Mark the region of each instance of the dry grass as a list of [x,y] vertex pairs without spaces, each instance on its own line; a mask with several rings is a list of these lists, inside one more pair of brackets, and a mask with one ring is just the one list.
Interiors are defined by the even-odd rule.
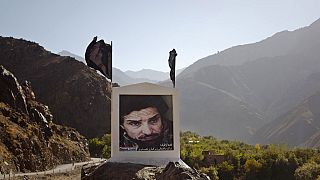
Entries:
[[0,155],[2,158],[10,156],[10,154],[5,145],[1,142],[0,143]]
[[0,102],[0,109],[2,109],[9,110],[8,106],[4,103],[2,102]]

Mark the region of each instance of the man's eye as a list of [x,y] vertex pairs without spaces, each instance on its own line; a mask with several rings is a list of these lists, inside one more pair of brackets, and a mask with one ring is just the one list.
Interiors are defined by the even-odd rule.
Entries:
[[132,121],[128,123],[130,125],[136,127],[138,127],[142,124],[140,122]]
[[150,125],[151,124],[155,124],[159,121],[160,117],[158,116],[155,117],[150,119],[149,120]]

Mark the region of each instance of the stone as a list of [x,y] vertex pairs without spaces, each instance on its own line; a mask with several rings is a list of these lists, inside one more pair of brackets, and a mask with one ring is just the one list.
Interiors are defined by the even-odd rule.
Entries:
[[194,169],[186,167],[178,162],[169,162],[165,167],[161,166],[154,166],[141,164],[127,163],[105,162],[101,164],[88,164],[82,167],[81,180],[88,180],[95,179],[99,180],[120,179],[126,179],[147,180],[151,180],[155,179],[164,180],[183,180],[187,179],[198,180],[211,180],[208,176],[202,173],[200,173]]

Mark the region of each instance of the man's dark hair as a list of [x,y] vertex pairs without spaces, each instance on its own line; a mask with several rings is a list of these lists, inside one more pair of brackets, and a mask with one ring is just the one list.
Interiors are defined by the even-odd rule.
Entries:
[[150,107],[156,107],[162,117],[168,110],[168,106],[161,96],[162,95],[120,95],[120,124],[124,123],[123,122],[123,117],[127,115],[133,111],[137,111]]

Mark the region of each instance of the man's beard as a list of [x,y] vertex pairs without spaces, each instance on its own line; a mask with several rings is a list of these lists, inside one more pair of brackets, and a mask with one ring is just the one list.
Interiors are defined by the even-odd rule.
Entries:
[[159,137],[160,137],[160,133],[153,133],[149,135],[143,135],[137,138],[138,141],[146,142],[151,141],[153,141]]
[[146,148],[150,147],[159,146],[161,142],[162,138],[162,135],[159,133],[153,133],[155,134],[145,135],[143,137],[139,137],[139,138],[134,140],[134,142],[136,142],[139,146],[139,148]]

